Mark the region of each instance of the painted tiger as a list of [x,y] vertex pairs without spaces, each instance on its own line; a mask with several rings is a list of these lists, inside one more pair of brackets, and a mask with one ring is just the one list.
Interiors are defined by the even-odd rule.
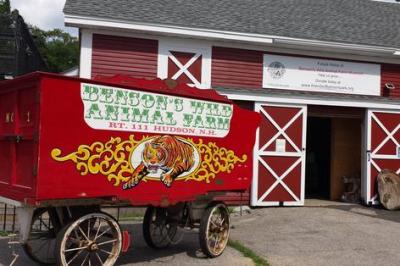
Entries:
[[124,189],[132,188],[138,184],[142,178],[146,176],[150,173],[157,173],[160,168],[161,172],[160,179],[166,187],[170,187],[175,178],[183,173],[188,171],[195,165],[194,148],[189,144],[173,136],[167,135],[156,137],[148,143],[146,143],[142,153],[142,161],[135,169],[129,181],[124,184]]

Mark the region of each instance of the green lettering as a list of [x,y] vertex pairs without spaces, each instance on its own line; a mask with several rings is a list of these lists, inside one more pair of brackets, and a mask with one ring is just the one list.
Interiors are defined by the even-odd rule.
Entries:
[[219,104],[215,103],[207,103],[207,115],[211,115],[218,116],[220,115],[219,108]]
[[100,101],[100,102],[107,103],[113,103],[113,96],[112,98],[113,93],[113,89],[105,88],[101,88]]
[[217,120],[218,125],[218,129],[223,130],[229,130],[230,124],[230,119],[226,118],[218,118],[218,122]]
[[183,116],[183,125],[186,127],[192,126],[191,125],[193,119],[193,115],[184,113]]
[[147,109],[143,109],[142,113],[139,108],[133,108],[132,111],[133,116],[131,121],[134,122],[148,123],[149,121],[149,110]]
[[99,97],[98,95],[99,91],[97,87],[94,86],[84,85],[84,88],[82,94],[82,99],[86,101],[97,101]]
[[119,107],[117,106],[109,105],[105,105],[105,113],[106,117],[105,118],[106,120],[110,120],[117,121],[118,119],[118,111]]
[[202,114],[202,111],[203,113],[205,103],[203,102],[195,101],[191,101],[191,103],[192,113],[197,114]]
[[183,109],[183,100],[181,99],[176,99],[174,100],[175,110],[177,112],[181,112]]
[[216,118],[211,116],[208,116],[206,117],[205,128],[211,129],[215,129],[217,128],[216,123]]
[[89,108],[85,116],[85,118],[102,119],[103,119],[100,109],[97,103],[92,103]]
[[146,108],[150,108],[154,106],[155,102],[155,100],[153,96],[149,94],[143,94],[141,98],[142,104],[142,106]]
[[202,117],[198,115],[199,116],[196,116],[194,123],[194,127],[200,128],[204,128]]
[[129,107],[121,107],[121,111],[122,111],[120,116],[120,120],[123,121],[129,121],[130,119]]
[[140,103],[139,96],[140,96],[139,93],[135,92],[130,92],[128,95],[128,104],[131,106],[136,106]]
[[174,118],[174,113],[172,112],[166,112],[166,116],[165,120],[167,121],[165,121],[167,125],[176,125],[177,123],[177,122]]
[[157,110],[158,111],[155,111],[152,117],[152,119],[151,123],[160,124],[162,124],[160,125],[164,124],[162,117],[161,112]]
[[128,91],[117,90],[116,93],[115,105],[116,104],[127,105],[128,97]]
[[225,117],[231,117],[232,113],[233,109],[232,111],[232,106],[230,105],[222,105],[222,110],[221,115]]
[[166,96],[156,96],[157,107],[156,108],[158,109],[165,110],[167,109],[168,99]]

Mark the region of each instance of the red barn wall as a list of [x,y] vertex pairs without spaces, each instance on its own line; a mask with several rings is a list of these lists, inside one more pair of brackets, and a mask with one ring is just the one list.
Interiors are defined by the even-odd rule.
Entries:
[[248,88],[262,88],[263,64],[263,51],[256,51],[240,49],[220,47],[212,47],[212,58],[211,77],[212,87]]
[[99,75],[104,76],[110,76],[118,74],[141,78],[157,78],[158,42],[157,40],[142,39],[105,35],[93,34],[92,59],[92,79]]
[[[384,96],[392,98],[400,98],[400,65],[388,64],[382,64],[381,69],[381,95]],[[392,83],[395,87],[395,89],[391,90],[385,88],[385,83]]]
[[[119,74],[142,78],[157,78],[158,48],[158,40],[145,39],[115,36],[108,35],[94,34],[93,38],[92,61],[92,77],[94,78],[99,75],[108,76]],[[268,51],[259,51],[213,46],[212,52],[211,83],[213,87],[244,88],[249,88],[258,89],[262,88],[263,68],[263,54]],[[390,64],[381,64],[381,95],[387,97],[396,98],[400,98],[400,65]],[[396,89],[392,90],[385,89],[385,83],[391,83],[395,85]]]

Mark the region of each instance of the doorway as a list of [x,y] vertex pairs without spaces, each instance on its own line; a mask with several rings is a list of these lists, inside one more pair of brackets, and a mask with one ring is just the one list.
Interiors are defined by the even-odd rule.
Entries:
[[331,118],[309,117],[307,127],[307,141],[306,164],[305,193],[306,198],[330,198],[330,173],[331,151]]
[[[342,196],[348,188],[343,181],[344,176],[354,178],[359,182],[361,173],[361,168],[362,154],[361,150],[362,134],[362,126],[365,110],[361,108],[331,107],[309,106],[309,112],[307,120],[307,138],[306,161],[305,186],[305,197],[334,200],[341,200]],[[356,190],[360,190],[360,185],[358,182]]]

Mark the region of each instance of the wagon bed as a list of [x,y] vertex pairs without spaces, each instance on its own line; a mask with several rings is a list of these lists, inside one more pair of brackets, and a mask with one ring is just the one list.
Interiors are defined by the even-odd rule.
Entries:
[[[248,189],[252,172],[252,159],[251,155],[258,115],[253,112],[241,109],[213,90],[199,90],[170,81],[136,79],[118,76],[95,81],[43,73],[35,73],[20,78],[0,83],[0,196],[20,202],[35,205],[51,201],[95,199],[125,201],[133,205],[164,204],[190,200],[213,191],[240,191]],[[146,176],[135,186],[128,184],[136,167],[140,165],[143,147],[157,136],[171,136],[194,151],[192,167],[183,170],[169,187],[160,181],[161,170]]]

